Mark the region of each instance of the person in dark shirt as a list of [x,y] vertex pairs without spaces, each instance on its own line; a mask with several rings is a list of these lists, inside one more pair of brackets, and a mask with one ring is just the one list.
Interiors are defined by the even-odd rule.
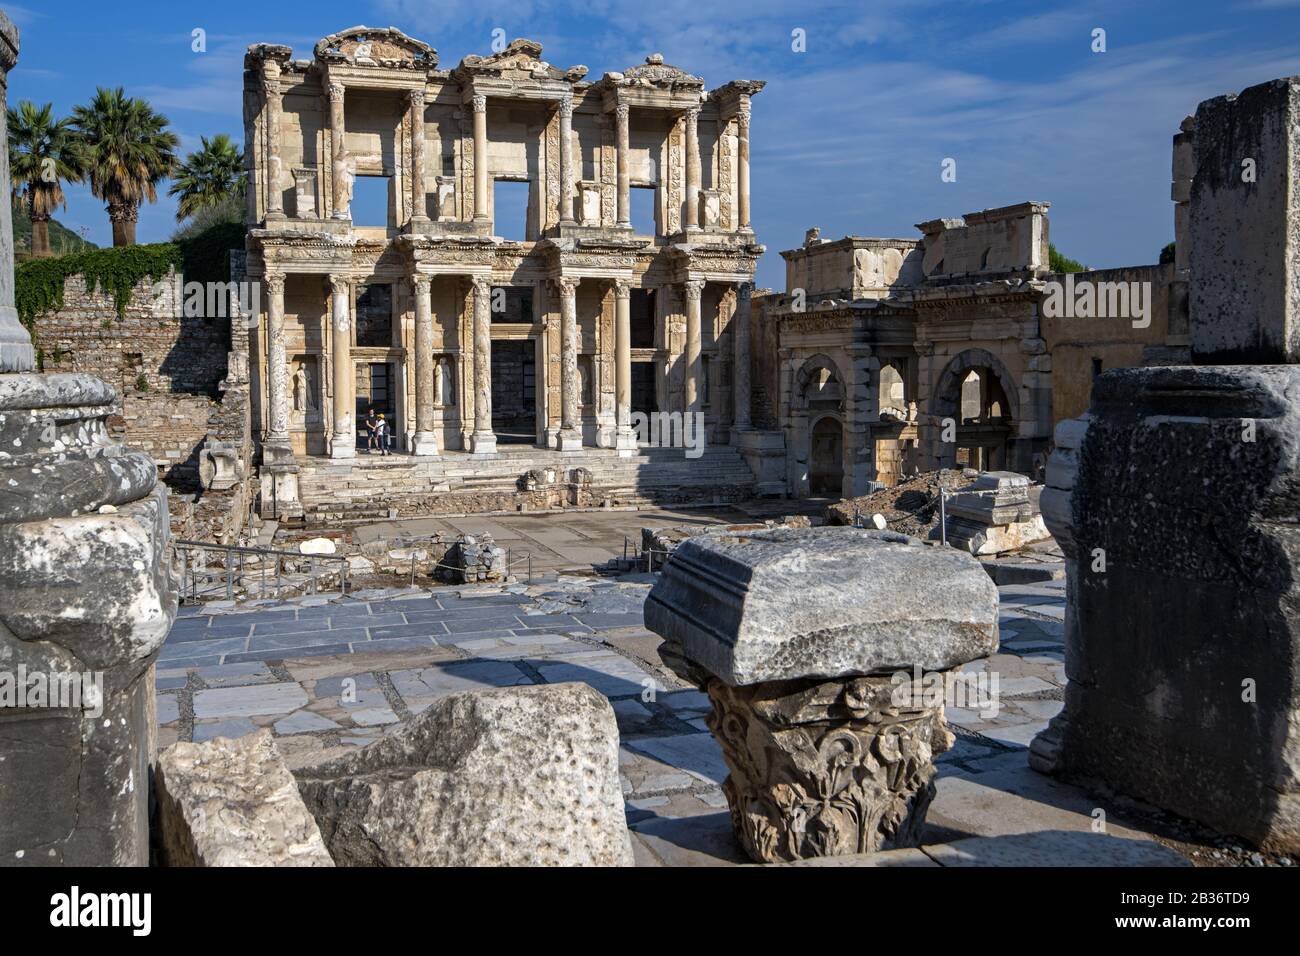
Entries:
[[366,417],[363,421],[367,435],[367,449],[371,454],[377,447],[382,449],[377,431],[381,419],[376,417],[373,407],[369,409]]

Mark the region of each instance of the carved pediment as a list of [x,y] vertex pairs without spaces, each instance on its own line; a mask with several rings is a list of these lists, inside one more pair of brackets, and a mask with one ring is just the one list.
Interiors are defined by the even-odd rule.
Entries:
[[542,45],[530,39],[518,38],[513,41],[503,50],[488,56],[466,55],[456,71],[463,75],[502,75],[547,80],[567,80],[573,83],[583,78],[588,72],[587,67],[579,65],[571,67],[567,70],[560,70],[541,59]]
[[317,42],[313,53],[318,60],[394,68],[431,69],[436,67],[438,60],[436,51],[428,45],[405,34],[393,27],[379,28],[356,26],[324,38]]
[[644,65],[632,67],[620,74],[607,74],[607,78],[611,79],[619,85],[638,86],[648,86],[666,89],[688,88],[693,89],[703,89],[704,83],[703,78],[689,74],[679,68],[665,63],[661,54],[656,53],[646,57]]

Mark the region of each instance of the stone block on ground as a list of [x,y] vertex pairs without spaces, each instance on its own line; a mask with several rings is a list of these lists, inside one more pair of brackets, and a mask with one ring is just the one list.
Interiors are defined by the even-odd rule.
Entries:
[[172,866],[334,866],[315,821],[304,804],[294,779],[280,755],[269,729],[238,739],[220,737],[203,744],[178,742],[158,756],[155,780],[158,803],[158,825],[163,863]]
[[633,857],[618,776],[618,731],[610,702],[586,685],[572,683],[466,692],[442,698],[398,731],[350,755],[297,772],[300,789],[336,861],[344,865],[632,865]]

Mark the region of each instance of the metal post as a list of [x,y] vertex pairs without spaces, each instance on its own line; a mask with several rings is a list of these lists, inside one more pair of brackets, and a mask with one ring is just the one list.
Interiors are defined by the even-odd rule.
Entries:
[[947,545],[946,528],[946,488],[940,484],[940,507],[941,543],[946,546]]

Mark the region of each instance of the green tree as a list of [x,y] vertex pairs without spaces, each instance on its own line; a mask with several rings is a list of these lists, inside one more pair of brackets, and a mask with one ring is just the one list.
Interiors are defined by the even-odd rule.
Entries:
[[145,100],[125,96],[123,88],[109,89],[100,87],[89,105],[74,108],[73,119],[88,151],[88,173],[92,194],[105,201],[112,226],[114,246],[134,245],[140,202],[157,200],[156,185],[172,173],[177,161],[175,150],[179,144],[179,138],[168,129],[168,119],[153,110]]
[[227,134],[221,133],[210,139],[201,136],[201,149],[189,154],[177,169],[168,193],[180,197],[176,216],[178,223],[200,211],[218,207],[233,199],[242,199],[246,184],[243,153],[231,140]]
[[1069,258],[1061,254],[1054,245],[1049,244],[1049,267],[1051,271],[1056,273],[1079,272],[1087,271],[1087,266],[1075,260]]
[[1165,264],[1175,262],[1175,242],[1170,242],[1162,248],[1159,257],[1159,264]]
[[47,257],[52,254],[49,236],[50,221],[56,208],[66,208],[66,198],[62,188],[62,182],[80,182],[86,177],[86,152],[70,118],[55,120],[50,102],[38,108],[34,103],[25,100],[7,110],[8,148],[13,203],[26,212],[31,222],[31,256]]

